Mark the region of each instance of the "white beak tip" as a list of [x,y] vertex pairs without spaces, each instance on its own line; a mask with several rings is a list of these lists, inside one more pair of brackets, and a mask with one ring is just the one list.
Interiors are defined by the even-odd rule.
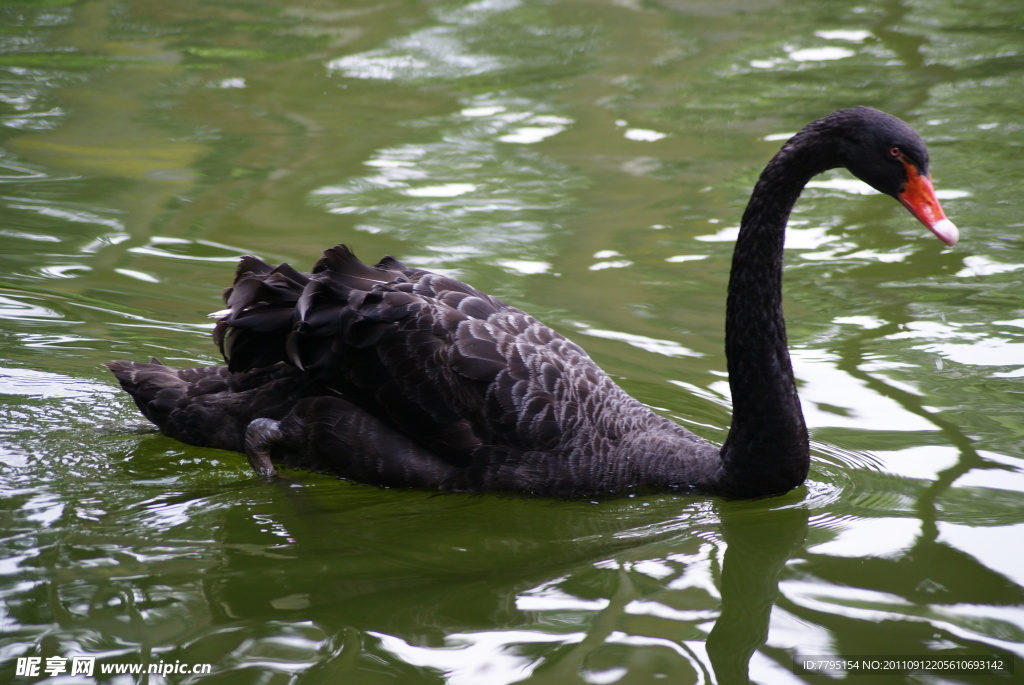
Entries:
[[956,225],[948,219],[943,218],[929,228],[945,245],[952,247],[959,241],[959,231]]

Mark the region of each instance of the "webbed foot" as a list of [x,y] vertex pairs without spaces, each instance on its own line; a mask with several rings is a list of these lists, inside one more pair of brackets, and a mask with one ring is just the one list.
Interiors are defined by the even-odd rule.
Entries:
[[253,470],[263,477],[270,478],[276,475],[276,470],[272,463],[270,455],[273,444],[281,440],[284,436],[277,421],[266,418],[257,418],[250,422],[246,430],[245,439],[245,448],[248,461]]

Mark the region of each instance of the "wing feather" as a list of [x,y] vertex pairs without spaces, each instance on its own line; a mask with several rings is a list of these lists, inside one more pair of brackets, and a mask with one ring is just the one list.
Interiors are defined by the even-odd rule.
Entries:
[[[482,444],[501,444],[516,440],[516,412],[524,407],[521,398],[529,372],[518,347],[507,343],[509,336],[526,331],[530,353],[552,340],[530,316],[455,279],[406,266],[390,256],[373,266],[364,265],[345,245],[328,249],[309,274],[301,274],[285,264],[275,267],[251,256],[241,260],[234,286],[224,293],[230,313],[219,322],[214,335],[232,371],[242,371],[283,361],[304,370],[312,383],[329,388],[418,441],[452,463],[465,464],[471,452]],[[550,407],[532,422],[546,426],[554,420]],[[496,390],[498,417],[490,416],[488,394]]]

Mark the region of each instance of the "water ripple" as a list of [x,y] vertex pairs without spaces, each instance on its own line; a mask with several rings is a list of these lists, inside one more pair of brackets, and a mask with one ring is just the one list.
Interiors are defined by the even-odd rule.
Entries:
[[[366,163],[374,172],[313,190],[312,198],[330,213],[366,215],[366,219],[356,227],[373,233],[388,232],[404,236],[416,233],[423,224],[432,227],[428,254],[418,263],[431,268],[448,268],[468,255],[489,255],[494,263],[529,260],[536,248],[531,245],[551,239],[559,216],[564,214],[573,191],[583,180],[569,168],[531,152],[522,144],[536,141],[540,127],[550,136],[567,127],[572,121],[549,111],[542,103],[495,94],[468,97],[457,114],[416,123],[438,129],[439,140],[378,149]],[[550,178],[560,178],[557,184],[550,183]]]

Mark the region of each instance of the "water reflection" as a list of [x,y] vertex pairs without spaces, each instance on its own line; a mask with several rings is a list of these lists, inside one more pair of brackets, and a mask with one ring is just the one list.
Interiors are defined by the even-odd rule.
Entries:
[[[912,543],[887,553],[877,550],[860,558],[855,566],[820,547],[812,547],[796,569],[801,581],[788,588],[781,607],[804,620],[827,629],[834,637],[831,646],[809,644],[800,648],[800,654],[830,654],[836,656],[864,654],[894,654],[893,637],[899,634],[900,650],[911,654],[1000,656],[1013,664],[1014,654],[1012,646],[1017,640],[1024,590],[1018,581],[993,570],[974,556],[942,540],[952,503],[964,496],[953,489],[953,484],[972,469],[981,466],[981,459],[969,446],[960,462],[940,473],[915,499],[914,524],[921,529]],[[842,628],[845,622],[866,620],[877,624],[878,630],[851,635]],[[1021,497],[1017,493],[989,491],[985,498]],[[1005,641],[991,636],[1005,636]]]
[[314,190],[311,196],[330,213],[359,215],[364,218],[355,228],[372,233],[383,232],[408,239],[422,224],[432,227],[425,254],[413,255],[418,265],[451,270],[453,264],[474,256],[486,257],[490,263],[515,264],[546,253],[543,246],[558,229],[558,219],[572,207],[573,194],[586,180],[549,157],[529,151],[528,144],[559,132],[571,123],[571,119],[546,112],[548,105],[519,97],[487,93],[464,100],[458,114],[411,123],[437,132],[434,141],[377,150],[365,163],[374,173]]
[[[438,6],[432,10],[432,21],[425,27],[387,41],[382,47],[330,60],[326,65],[329,70],[348,77],[389,81],[453,81],[495,74],[507,80],[515,78],[517,73],[541,70],[550,75],[553,66],[570,67],[579,58],[589,38],[586,33],[573,26],[552,26],[547,16],[523,0],[480,0],[459,5]],[[501,40],[494,40],[495,32],[500,32]]]
[[[749,659],[764,644],[781,576],[790,557],[798,553],[806,532],[807,510],[799,504],[773,508],[760,504],[723,502],[715,508],[673,497],[588,505],[471,497],[427,498],[415,493],[386,493],[359,486],[344,511],[315,488],[292,483],[281,492],[298,509],[274,515],[253,514],[251,522],[226,526],[222,563],[206,572],[205,591],[228,617],[260,616],[273,606],[284,634],[305,633],[304,647],[280,635],[232,647],[227,669],[258,667],[280,672],[301,663],[319,672],[336,668],[361,671],[377,658],[394,674],[407,666],[443,673],[449,683],[514,683],[526,679],[583,678],[598,683],[635,670],[676,681],[745,682]],[[321,530],[327,527],[348,543],[312,565],[311,548],[327,552]],[[560,521],[544,544],[530,534],[539,519],[548,519],[554,506]],[[381,557],[374,551],[397,534],[407,540],[404,550]],[[224,642],[233,632],[229,625],[211,626],[206,645]],[[448,520],[466,521],[468,516],[489,521],[468,531],[447,525]],[[317,565],[324,562],[346,583],[332,585]],[[665,520],[666,508],[681,508],[682,513]],[[620,517],[629,516],[633,527],[622,531]],[[202,513],[194,512],[177,523],[182,527]],[[707,573],[718,576],[718,588],[707,584]],[[175,516],[186,503],[171,507]],[[259,500],[274,493],[254,493]]]
[[[748,683],[751,658],[755,652],[762,649],[767,641],[772,612],[778,600],[780,579],[789,560],[802,552],[808,526],[808,510],[800,505],[765,511],[725,502],[722,508],[722,534],[727,545],[719,581],[721,589],[721,612],[707,639],[707,651],[719,683]],[[780,660],[779,670],[788,669],[787,653],[771,655]]]
[[[450,683],[513,683],[532,677],[543,679],[585,677],[588,682],[602,682],[635,670],[679,681],[745,682],[750,657],[764,645],[780,579],[791,556],[799,553],[807,528],[807,510],[798,504],[774,508],[744,503],[723,503],[718,507],[726,550],[711,531],[719,525],[713,513],[674,499],[613,506],[598,518],[587,508],[570,510],[555,536],[575,543],[552,555],[554,547],[538,547],[527,532],[549,507],[535,502],[465,500],[427,511],[409,505],[407,492],[400,508],[428,515],[405,535],[410,546],[387,565],[370,553],[378,537],[392,537],[380,526],[406,526],[406,515],[390,511],[398,502],[390,499],[386,515],[372,494],[364,500],[362,525],[336,525],[345,519],[294,487],[291,500],[303,509],[302,518],[254,515],[254,525],[226,529],[224,564],[207,572],[207,590],[228,617],[261,616],[267,603],[280,613],[281,635],[238,646],[224,665],[229,669],[259,667],[277,671],[316,663],[313,673],[345,666],[348,672],[368,667],[367,657],[383,658],[392,673],[406,665],[443,673]],[[314,596],[282,563],[299,564],[321,576],[304,561],[310,548],[323,549],[319,531],[327,516],[335,522],[330,528],[349,538],[349,549],[333,559],[330,572],[347,578],[345,585],[320,585]],[[447,517],[501,510],[503,523],[473,542],[461,532],[440,533],[437,528]],[[618,533],[615,511],[639,519],[632,535]],[[212,628],[205,645],[222,643],[234,632],[228,625]],[[669,521],[642,520],[683,504],[684,514]],[[244,582],[243,577],[275,578],[273,587]],[[705,585],[708,570],[717,575],[720,591]],[[304,648],[283,636],[305,633]],[[490,548],[491,558],[484,563],[474,547]],[[285,618],[290,615],[314,618],[306,625]],[[771,655],[785,668],[788,651]],[[468,566],[459,566],[459,550],[463,550]],[[682,538],[670,531],[680,526],[687,531]],[[365,514],[377,511],[368,530]],[[705,647],[704,629],[713,625]],[[419,629],[409,633],[410,617]],[[269,544],[254,544],[262,535]],[[530,575],[540,577],[528,588]]]

